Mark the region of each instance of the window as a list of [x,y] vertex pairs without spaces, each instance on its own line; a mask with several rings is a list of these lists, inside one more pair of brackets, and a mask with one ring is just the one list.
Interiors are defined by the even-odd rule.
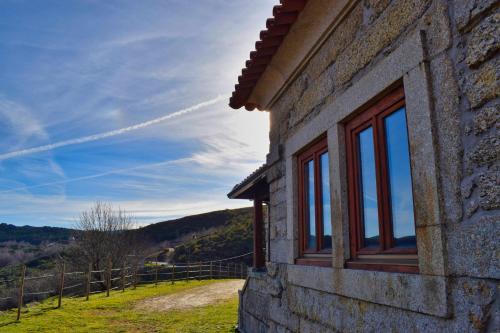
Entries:
[[348,175],[351,258],[347,263],[347,267],[410,272],[418,272],[416,242],[408,136],[403,88],[399,88],[373,106],[349,121],[346,126],[347,160]]
[[328,258],[331,254],[332,242],[331,210],[329,166],[329,157],[326,137],[323,137],[298,155],[299,213],[300,253],[302,258],[312,255],[318,259],[322,256],[325,260],[324,264],[328,265],[330,262]]

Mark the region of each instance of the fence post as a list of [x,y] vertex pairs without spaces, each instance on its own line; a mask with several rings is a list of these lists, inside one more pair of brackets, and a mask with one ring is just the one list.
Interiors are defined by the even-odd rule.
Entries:
[[213,264],[211,260],[210,263],[210,279],[213,279]]
[[90,300],[89,299],[90,292],[92,268],[92,264],[90,263],[88,267],[88,271],[86,285],[86,301]]
[[218,278],[220,279],[222,276],[222,270],[221,272],[222,265],[222,261],[219,261],[219,267]]
[[155,265],[155,286],[157,286],[158,282],[158,262],[156,258]]
[[110,293],[111,275],[111,260],[109,260],[108,263],[106,275],[106,297],[109,297]]
[[16,321],[19,321],[20,319],[21,313],[21,309],[23,304],[24,292],[24,286],[26,270],[26,267],[23,263],[21,270],[21,272],[19,284],[18,306],[17,317]]
[[240,278],[243,279],[244,264],[242,263],[240,263],[240,271],[241,269],[240,274]]
[[187,271],[186,278],[186,282],[190,281],[189,280],[190,267],[190,263],[188,261],[187,265],[187,269],[186,273]]
[[63,260],[61,267],[59,291],[58,300],[58,304],[57,308],[59,308],[61,307],[62,299],[64,289],[64,285],[65,267],[65,263]]
[[126,291],[125,290],[125,275],[126,277],[125,270],[125,260],[122,265],[121,278],[122,288],[122,292]]
[[137,281],[137,269],[138,271],[137,263],[134,268],[133,284],[133,288],[134,290],[136,289]]
[[202,270],[202,264],[200,261],[198,264],[199,268],[198,266],[199,269],[198,276],[197,280],[201,280]]

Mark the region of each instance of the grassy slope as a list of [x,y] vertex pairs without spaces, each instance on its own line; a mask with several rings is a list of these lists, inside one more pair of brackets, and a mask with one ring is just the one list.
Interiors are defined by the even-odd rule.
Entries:
[[152,285],[141,286],[134,290],[127,290],[123,293],[118,291],[112,292],[109,298],[104,297],[104,294],[95,295],[87,302],[82,298],[64,298],[62,309],[54,309],[55,300],[51,299],[41,304],[30,307],[28,311],[22,314],[21,322],[15,323],[15,311],[0,313],[0,332],[69,332],[73,333],[94,331],[95,332],[188,332],[202,332],[211,333],[234,332],[234,328],[237,318],[237,298],[208,306],[179,311],[159,312],[142,312],[134,309],[134,303],[143,299],[160,295],[165,295],[211,283],[210,281],[191,281],[187,282],[179,282],[172,286],[168,283],[161,284],[156,287]]
[[[209,235],[201,238],[189,241],[177,247],[174,254],[173,260],[176,262],[188,262],[205,261],[226,258],[240,255],[252,251],[252,211],[246,208],[245,210],[233,211],[224,225],[216,231]],[[249,264],[251,261],[251,256],[245,258]]]

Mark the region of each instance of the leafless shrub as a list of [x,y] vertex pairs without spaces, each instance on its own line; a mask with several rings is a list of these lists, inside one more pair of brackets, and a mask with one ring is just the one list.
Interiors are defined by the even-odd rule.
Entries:
[[110,204],[101,202],[96,202],[89,210],[82,213],[75,227],[78,230],[76,236],[76,250],[80,253],[73,256],[82,263],[79,267],[84,267],[90,263],[93,270],[101,270],[107,268],[109,264],[113,267],[120,267],[128,257],[137,253],[139,248],[134,231],[135,224],[132,217],[122,209],[114,210]]

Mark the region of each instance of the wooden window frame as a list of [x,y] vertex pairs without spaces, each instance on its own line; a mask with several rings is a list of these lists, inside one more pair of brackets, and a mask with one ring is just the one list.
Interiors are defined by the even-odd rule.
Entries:
[[[346,267],[375,270],[405,272],[410,273],[418,273],[418,265],[417,248],[398,248],[394,247],[391,213],[389,181],[387,162],[387,148],[384,121],[385,117],[405,106],[404,88],[400,87],[394,90],[347,122],[345,128],[346,139],[349,201],[349,223],[351,259],[346,262]],[[379,230],[379,240],[380,246],[376,248],[363,247],[364,226],[361,217],[362,211],[361,207],[359,173],[360,175],[359,146],[357,136],[361,131],[372,126],[374,137],[374,142]]]
[[[320,161],[321,157],[324,153],[328,153],[327,137],[324,135],[318,139],[297,154],[298,172],[298,204],[299,248],[299,258],[295,260],[296,264],[322,266],[331,266],[331,248],[323,249],[323,238],[324,234],[323,225],[323,208],[322,210],[323,195],[321,187],[321,165]],[[306,216],[307,212],[306,206],[306,186],[304,177],[306,165],[310,160],[314,160],[314,181],[315,211],[316,243],[316,248],[313,250],[307,248],[306,222],[307,220]],[[328,162],[332,157],[328,155]]]

